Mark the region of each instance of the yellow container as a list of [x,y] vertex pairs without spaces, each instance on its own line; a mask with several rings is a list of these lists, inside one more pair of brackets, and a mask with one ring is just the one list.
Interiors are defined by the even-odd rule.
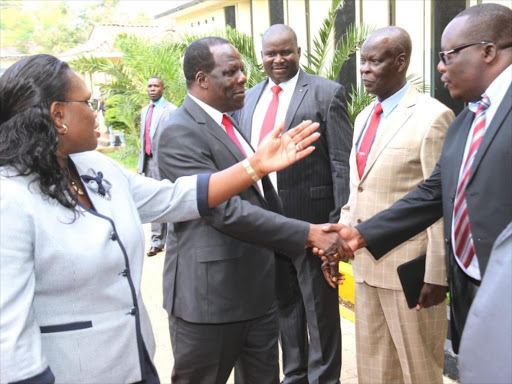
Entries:
[[[355,303],[355,281],[354,281],[352,265],[344,262],[339,262],[339,271],[345,275],[345,279],[343,285],[338,287],[339,292],[339,296],[345,301],[347,301],[353,304]],[[345,306],[340,304],[340,315],[345,318],[355,323],[355,316],[353,310],[349,309]]]

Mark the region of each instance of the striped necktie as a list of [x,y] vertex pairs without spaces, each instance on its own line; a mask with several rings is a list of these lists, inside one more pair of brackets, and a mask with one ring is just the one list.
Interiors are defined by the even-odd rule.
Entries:
[[473,126],[473,134],[471,140],[470,146],[463,164],[463,168],[458,182],[454,205],[454,228],[455,250],[456,255],[460,260],[462,265],[466,268],[468,268],[475,254],[475,251],[472,237],[465,193],[472,166],[476,153],[485,133],[486,115],[486,111],[490,104],[489,98],[484,94],[482,99],[479,103],[472,126]]

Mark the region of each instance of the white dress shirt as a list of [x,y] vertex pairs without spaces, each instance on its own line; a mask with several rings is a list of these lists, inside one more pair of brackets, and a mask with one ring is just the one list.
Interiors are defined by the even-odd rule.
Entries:
[[[267,83],[259,99],[254,111],[252,123],[251,136],[251,143],[254,148],[258,147],[261,130],[269,105],[272,101],[273,95],[271,88],[276,85],[273,81],[269,78]],[[289,105],[297,84],[299,76],[299,71],[297,71],[296,75],[288,81],[278,84],[282,89],[279,94],[279,102],[275,122],[274,128],[285,120]],[[268,175],[275,189],[277,190],[277,176],[276,172],[273,172]]]
[[[484,93],[490,100],[490,105],[486,112],[485,120],[484,135],[492,120],[498,108],[503,100],[512,81],[512,65],[510,65],[493,81]],[[481,274],[476,251],[468,268],[466,269],[457,255],[455,247],[455,220],[452,220],[452,229],[451,233],[453,253],[457,262],[463,271],[471,277],[477,280],[481,280]],[[474,127],[473,124],[467,137],[463,158],[463,163],[466,159],[473,136]],[[468,108],[475,114],[479,104],[479,102],[469,103]],[[460,164],[459,181],[462,173],[462,164]]]
[[[198,104],[225,132],[226,130],[222,122],[224,113],[219,111],[195,97],[189,93],[188,96]],[[240,133],[237,129],[233,129],[237,138],[242,146],[248,158],[254,154],[254,150],[251,146]],[[264,195],[263,187],[260,179],[257,183],[260,193]]]

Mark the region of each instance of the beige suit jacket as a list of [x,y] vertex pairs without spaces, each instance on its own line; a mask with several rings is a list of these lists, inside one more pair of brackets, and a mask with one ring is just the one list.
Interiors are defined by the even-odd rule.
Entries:
[[[373,108],[373,104],[364,109],[358,116],[355,122],[353,143],[350,158],[350,199],[341,211],[340,223],[347,225],[354,226],[390,206],[430,176],[440,155],[446,131],[455,116],[451,110],[430,96],[419,93],[412,85],[408,90],[388,119],[378,127],[378,133],[369,155],[363,177],[359,178],[356,162],[356,144]],[[353,262],[355,282],[365,282],[372,286],[390,289],[402,290],[397,273],[398,266],[421,255],[427,254],[425,282],[440,285],[446,285],[446,265],[444,256],[443,223],[441,219],[425,231],[395,248],[377,261],[365,248],[357,251]]]

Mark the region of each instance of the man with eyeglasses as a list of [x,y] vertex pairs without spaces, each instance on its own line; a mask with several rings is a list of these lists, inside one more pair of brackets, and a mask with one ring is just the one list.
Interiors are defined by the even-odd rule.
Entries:
[[[447,132],[441,156],[430,178],[389,208],[353,228],[331,225],[325,230],[336,230],[348,240],[352,249],[365,248],[378,260],[391,250],[443,217],[451,311],[451,335],[454,351],[457,352],[469,309],[485,272],[493,243],[512,218],[512,48],[512,10],[504,6],[490,3],[471,7],[458,14],[447,26],[442,34],[440,60],[437,67],[442,81],[453,99],[460,99],[470,105],[454,120]],[[510,329],[504,340],[510,349]]]

